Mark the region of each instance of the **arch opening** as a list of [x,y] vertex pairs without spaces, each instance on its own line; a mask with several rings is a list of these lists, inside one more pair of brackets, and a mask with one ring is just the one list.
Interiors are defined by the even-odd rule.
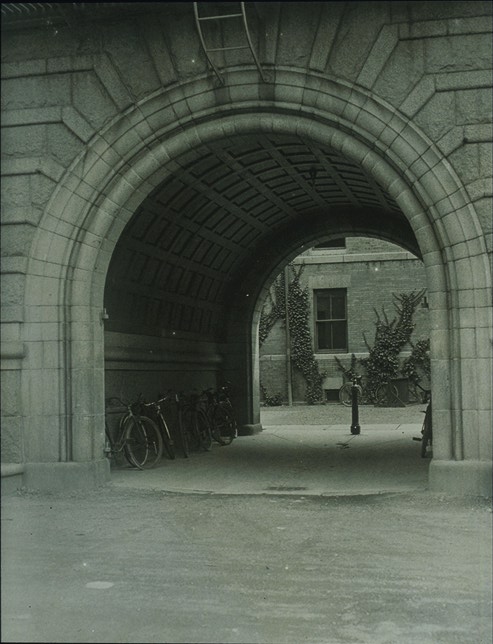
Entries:
[[[383,156],[374,126],[376,114],[360,111],[357,127],[346,122],[343,133],[330,122],[314,121],[312,113],[304,115],[297,105],[296,116],[283,106],[279,111],[220,116],[210,121],[195,117],[179,132],[160,132],[166,138],[166,147],[157,135],[129,154],[117,174],[98,173],[98,160],[90,170],[72,167],[68,183],[79,182],[80,187],[66,192],[58,190],[48,209],[50,213],[62,211],[67,219],[80,215],[79,191],[85,195],[83,225],[74,223],[75,236],[68,241],[78,252],[69,252],[72,276],[65,301],[69,309],[63,325],[71,331],[65,338],[65,346],[70,345],[63,386],[66,392],[74,386],[73,374],[80,354],[78,342],[87,339],[83,334],[89,334],[94,347],[101,347],[103,335],[100,323],[106,273],[122,233],[136,212],[153,191],[160,188],[176,167],[181,171],[180,157],[223,139],[232,140],[241,134],[295,136],[341,155],[350,166],[360,167],[373,181],[387,201],[364,209],[372,215],[364,220],[361,208],[352,203],[341,204],[336,216],[349,234],[385,234],[387,238],[421,253],[429,278],[429,298],[437,351],[436,363],[446,375],[443,382],[453,382],[456,412],[452,413],[451,388],[444,387],[437,395],[443,429],[441,451],[444,461],[453,457],[462,458],[460,383],[465,366],[451,360],[452,334],[447,286],[452,280],[468,288],[467,273],[457,275],[453,253],[459,250],[450,237],[460,230],[464,239],[480,242],[474,228],[475,217],[462,189],[447,167],[438,161],[436,151],[413,129],[406,129],[405,124],[394,129],[395,137],[385,148],[393,153]],[[295,250],[300,231],[281,237],[293,227],[278,223],[277,237],[259,234],[253,267],[236,255],[235,274],[242,277],[239,289],[230,288],[216,291],[229,305],[228,316],[216,312],[230,341],[222,370],[225,375],[251,372],[251,327],[245,327],[244,321],[253,319],[255,295],[263,282],[259,277],[275,272],[268,256],[285,256],[287,247]],[[93,457],[100,447],[95,433],[86,441],[88,430],[80,431],[80,425],[101,422],[104,405],[101,392],[94,390],[83,396],[82,411],[78,417],[73,405],[58,421],[73,444],[70,457],[78,461]],[[302,197],[294,191],[292,204],[316,226],[322,227],[326,212],[323,207],[303,208],[294,201]],[[104,370],[103,354],[95,348],[95,353],[81,377],[86,379]],[[446,227],[434,223],[446,217],[451,221],[466,209],[471,215],[469,227]],[[240,402],[245,419],[253,420],[251,383],[246,382]],[[221,350],[217,352],[216,337],[207,340],[205,364],[221,363]],[[89,307],[88,324],[81,334],[72,313],[82,303]],[[197,357],[197,344],[185,327],[181,331],[188,344],[188,359]],[[313,179],[310,165],[305,175],[289,177],[290,185],[310,184]],[[211,265],[215,271],[227,266],[228,248],[222,248],[214,258],[220,266]],[[103,243],[89,243],[85,231],[99,229]],[[132,347],[127,336],[124,340],[125,349],[142,353],[141,345]],[[33,257],[34,262],[43,248],[41,232]],[[186,244],[187,230],[172,239]],[[419,155],[419,174],[409,172]],[[484,298],[483,284],[489,279],[486,271],[482,277],[480,298]],[[208,311],[198,324],[208,317],[214,320],[214,311]],[[468,449],[471,454],[480,447],[477,441]],[[105,169],[104,151],[98,156]],[[254,223],[242,216],[240,224]],[[187,354],[187,348],[183,344],[178,353]],[[448,248],[448,262],[444,261],[444,248]],[[443,185],[455,186],[448,194]],[[179,319],[190,320],[190,312]],[[110,341],[106,346],[111,355],[112,346]],[[107,132],[104,145],[112,137]],[[177,304],[183,308],[187,303],[183,300]],[[206,245],[214,242],[209,235]],[[176,284],[186,284],[180,277]],[[369,105],[366,95],[362,104]]]
[[[238,391],[242,425],[258,426],[258,395],[245,363],[253,365],[252,356],[244,355],[246,342],[250,347],[252,332],[244,322],[251,317],[250,303],[257,301],[268,275],[274,273],[276,265],[298,254],[301,247],[327,235],[369,235],[395,242],[417,254],[420,250],[410,225],[397,205],[368,172],[333,149],[290,133],[257,133],[253,136],[231,136],[225,141],[215,140],[172,160],[167,178],[145,198],[128,222],[117,243],[110,262],[105,287],[104,307],[110,319],[105,324],[107,396],[124,391],[131,396],[150,387],[165,390],[171,382],[180,389],[216,386],[223,380],[233,381]],[[130,392],[124,380],[129,370],[134,372]]]
[[[411,317],[412,324],[406,328],[406,340],[397,350],[394,361],[386,361],[382,354],[379,373],[391,372],[399,386],[399,398],[387,401],[395,407],[422,401],[422,392],[410,376],[405,365],[417,343],[416,355],[420,361],[422,349],[429,346],[429,319],[426,292],[426,274],[421,260],[398,245],[375,237],[342,236],[335,233],[318,238],[315,245],[303,244],[302,252],[283,266],[274,280],[269,279],[259,300],[260,317],[259,328],[259,374],[261,406],[340,403],[339,389],[348,381],[350,371],[355,371],[368,385],[366,360],[375,342],[378,321],[380,340],[390,339],[395,328],[400,326],[403,299],[407,301],[405,309]],[[414,375],[423,379],[422,385],[430,389],[430,378],[421,365]],[[375,404],[366,391],[360,404]],[[426,370],[430,360],[425,357]],[[301,356],[299,346],[305,348]]]

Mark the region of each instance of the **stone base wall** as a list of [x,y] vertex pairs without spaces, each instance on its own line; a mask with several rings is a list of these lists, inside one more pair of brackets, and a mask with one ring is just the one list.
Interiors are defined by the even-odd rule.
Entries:
[[493,496],[493,472],[491,462],[479,461],[447,461],[433,460],[430,465],[429,476],[429,489],[434,492],[460,496],[479,496],[490,498]]

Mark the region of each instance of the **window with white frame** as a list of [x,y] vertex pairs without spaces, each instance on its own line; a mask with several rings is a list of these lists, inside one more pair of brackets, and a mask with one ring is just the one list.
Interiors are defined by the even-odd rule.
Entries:
[[347,290],[342,288],[340,289],[326,289],[314,290],[315,335],[315,345],[317,351],[330,352],[347,352]]

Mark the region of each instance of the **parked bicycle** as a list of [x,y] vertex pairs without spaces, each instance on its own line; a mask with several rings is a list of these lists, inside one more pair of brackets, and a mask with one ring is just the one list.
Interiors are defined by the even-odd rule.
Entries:
[[212,445],[211,427],[207,416],[206,409],[207,400],[196,392],[186,395],[182,393],[176,395],[176,399],[178,407],[178,419],[180,434],[182,438],[182,445],[185,457],[189,455],[190,451],[196,451],[202,449],[206,451],[210,450]]
[[[126,447],[126,439],[121,430],[119,422],[116,433],[111,431],[108,420],[108,416],[117,414],[121,416],[120,401],[112,398],[106,401],[105,432],[105,442],[104,453],[107,458],[113,460],[115,464],[120,465],[123,460],[126,460],[129,465],[133,468],[139,468]],[[119,406],[118,409],[114,409],[115,404]]]
[[143,403],[143,407],[144,407],[149,409],[159,428],[163,439],[164,450],[170,459],[175,459],[175,446],[173,438],[164,415],[164,409],[165,403],[171,401],[173,397],[169,394],[164,396],[159,397],[158,400],[148,403]]
[[113,455],[123,452],[130,464],[140,469],[151,468],[161,459],[163,451],[163,440],[158,427],[153,420],[141,414],[142,403],[140,399],[133,403],[127,403],[118,398],[113,398],[109,400],[119,403],[120,407],[126,408],[126,412],[120,417],[115,439],[111,434],[106,423],[107,446],[105,450],[107,455]]
[[174,396],[176,405],[177,423],[180,449],[184,457],[188,459],[194,441],[192,436],[194,432],[193,424],[191,418],[191,413],[189,414],[187,410],[188,406],[185,395],[182,393],[175,393]]
[[[376,386],[368,381],[364,382],[362,376],[356,376],[355,378],[358,391],[358,402],[361,404],[374,404],[378,406],[383,406],[392,402],[398,398],[398,391],[396,386],[391,383],[383,383]],[[352,382],[347,382],[340,387],[339,394],[339,399],[342,404],[348,407],[352,405]]]
[[[430,396],[430,381],[429,376],[426,375],[420,378],[412,377],[409,378],[408,382],[409,402],[421,404],[429,402]],[[423,387],[419,382],[423,382],[429,386]]]
[[208,389],[203,392],[207,398],[207,403],[206,412],[210,423],[212,436],[215,441],[223,446],[229,445],[237,436],[237,423],[234,415],[233,408],[229,395],[228,388],[225,385],[215,392],[212,388]]

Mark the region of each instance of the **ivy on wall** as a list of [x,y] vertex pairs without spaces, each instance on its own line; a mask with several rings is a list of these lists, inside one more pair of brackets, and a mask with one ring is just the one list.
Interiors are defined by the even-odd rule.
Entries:
[[412,382],[417,383],[421,382],[422,379],[429,380],[431,375],[431,369],[429,352],[430,352],[430,339],[423,339],[425,340],[420,340],[415,344],[411,343],[412,349],[412,353],[405,361],[401,372],[408,377]]
[[346,381],[351,382],[353,378],[360,375],[358,369],[358,360],[353,352],[351,355],[351,364],[349,368],[346,368],[345,366],[337,356],[334,356],[339,370],[344,373],[345,379]]
[[[399,355],[404,346],[409,343],[413,348],[412,354],[405,362],[402,369],[402,375],[407,376],[413,384],[418,383],[424,375],[429,377],[429,340],[421,340],[413,346],[411,338],[415,325],[413,320],[416,309],[424,294],[426,289],[417,292],[394,294],[396,315],[391,321],[383,309],[381,316],[376,309],[375,336],[372,346],[363,335],[369,353],[368,357],[358,360],[352,355],[350,370],[345,368],[339,359],[335,357],[340,370],[344,372],[347,379],[357,374],[358,363],[365,369],[368,383],[370,399],[374,398],[374,393],[379,385],[389,382],[399,375]],[[305,265],[296,266],[290,263],[289,268],[293,275],[288,284],[288,317],[292,363],[303,376],[306,383],[306,403],[315,404],[323,400],[323,383],[326,373],[320,371],[313,350],[313,344],[310,325],[310,313],[308,288],[301,285],[301,276]],[[269,301],[261,313],[259,336],[261,346],[278,320],[286,322],[286,313],[285,300],[286,296],[284,275],[280,274],[276,279],[269,294]],[[282,400],[281,395],[269,396],[265,387],[261,383],[261,388],[266,405],[281,404]]]
[[313,344],[309,320],[309,306],[308,287],[302,288],[300,279],[304,266],[300,264],[298,272],[292,265],[294,276],[289,285],[288,294],[288,310],[293,363],[303,375],[306,382],[306,403],[315,404],[323,400],[323,391],[322,384],[326,374],[320,372],[313,350]]
[[[261,347],[269,335],[276,322],[285,319],[285,286],[283,276],[279,275],[274,282],[268,294],[268,300],[262,308],[259,325],[259,346]],[[271,396],[262,382],[260,382],[260,388],[265,406],[277,406],[282,404],[282,397],[280,393]]]
[[[323,400],[323,391],[322,384],[326,374],[319,371],[318,363],[315,358],[309,320],[309,305],[308,288],[301,286],[301,276],[304,266],[299,264],[298,271],[294,264],[289,264],[289,269],[292,273],[292,277],[288,283],[288,299],[287,307],[290,338],[291,356],[294,367],[298,369],[305,379],[306,385],[305,399],[308,404],[315,404]],[[286,308],[285,304],[286,296],[284,275],[280,274],[276,279],[269,294],[269,302],[262,310],[259,327],[259,341],[261,346],[268,336],[275,323],[279,320],[286,321]],[[265,387],[261,384],[262,392],[266,401],[272,399],[268,395]]]
[[426,401],[426,394],[421,389],[430,390],[431,371],[430,356],[430,339],[424,339],[419,341],[415,344],[411,343],[412,349],[411,355],[405,360],[402,369],[402,374],[409,378],[410,388],[415,400],[419,400]]
[[375,309],[377,317],[374,342],[373,346],[369,345],[364,335],[364,339],[370,355],[360,361],[366,370],[368,380],[375,389],[380,385],[389,382],[398,375],[399,367],[398,356],[403,347],[409,342],[415,326],[413,320],[415,311],[425,292],[425,288],[419,292],[403,293],[394,296],[397,316],[390,321],[382,310],[382,318]]
[[280,392],[273,395],[269,395],[266,389],[261,382],[260,387],[263,397],[265,406],[278,406],[282,405],[283,399],[282,401],[282,396]]
[[[369,354],[368,358],[357,360],[353,353],[350,369],[345,368],[336,356],[339,369],[343,371],[348,379],[357,374],[357,363],[361,364],[366,372],[370,400],[374,400],[376,389],[382,384],[386,384],[399,375],[399,355],[404,346],[409,343],[412,347],[411,336],[415,326],[413,320],[416,309],[424,294],[426,289],[417,292],[394,294],[394,306],[397,314],[391,321],[383,310],[381,316],[376,309],[375,335],[373,345],[369,344],[363,335]],[[414,376],[414,383],[418,382],[421,377],[418,372],[418,366],[429,374],[429,356],[426,352],[429,348],[429,340],[423,340],[414,345],[414,350],[410,357],[404,364],[402,374],[409,377]]]
[[285,283],[282,274],[277,277],[269,291],[268,301],[262,310],[260,318],[259,331],[259,343],[261,347],[275,324],[279,320],[285,320]]

